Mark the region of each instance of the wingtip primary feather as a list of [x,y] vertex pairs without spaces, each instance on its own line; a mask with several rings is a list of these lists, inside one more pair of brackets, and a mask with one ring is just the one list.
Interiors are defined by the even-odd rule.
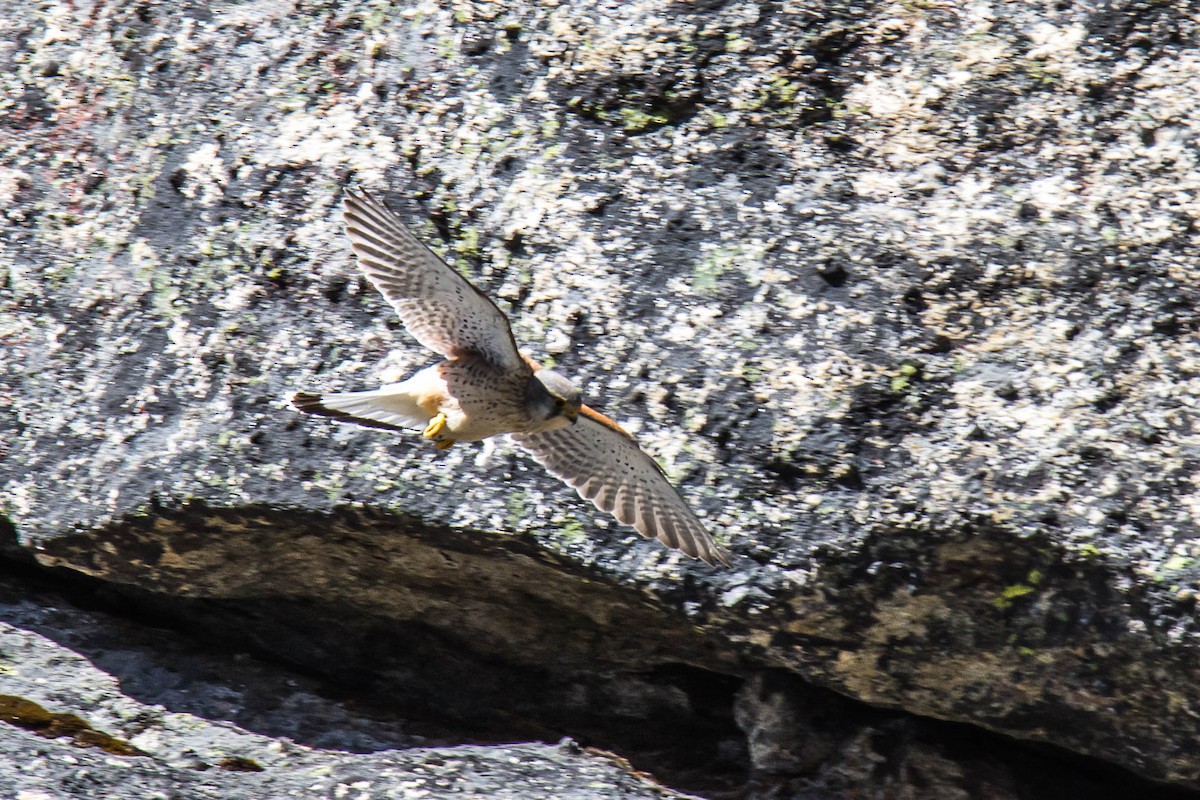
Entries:
[[692,519],[692,526],[686,523],[676,526],[672,542],[662,538],[662,530],[658,538],[666,544],[679,550],[685,554],[698,559],[713,567],[732,567],[729,553],[717,544],[714,538],[697,519]]
[[365,205],[377,205],[379,203],[369,191],[361,188],[345,188],[343,191],[343,203],[353,203]]
[[713,542],[711,549],[707,552],[696,556],[711,566],[716,567],[732,568],[731,553]]
[[347,188],[343,195],[343,217],[348,229],[354,229],[361,225],[367,224],[374,220],[376,227],[381,223],[400,223],[395,214],[386,204],[364,189],[352,190]]

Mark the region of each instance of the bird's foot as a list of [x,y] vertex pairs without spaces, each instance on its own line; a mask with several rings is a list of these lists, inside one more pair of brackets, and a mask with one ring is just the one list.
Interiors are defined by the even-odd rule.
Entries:
[[435,439],[436,441],[447,425],[447,419],[445,413],[439,412],[430,422],[424,430],[422,435],[426,438]]
[[434,446],[438,449],[444,451],[450,449],[455,444],[457,440],[442,437],[443,432],[447,429],[447,419],[444,413],[439,412],[430,422],[424,431],[422,435],[427,438],[434,440]]

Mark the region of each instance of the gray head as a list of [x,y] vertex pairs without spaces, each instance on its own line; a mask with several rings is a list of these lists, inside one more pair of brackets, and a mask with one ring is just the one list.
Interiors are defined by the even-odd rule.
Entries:
[[561,417],[575,423],[582,403],[580,389],[559,373],[549,369],[541,369],[534,373],[528,384],[526,398],[532,417],[542,423]]

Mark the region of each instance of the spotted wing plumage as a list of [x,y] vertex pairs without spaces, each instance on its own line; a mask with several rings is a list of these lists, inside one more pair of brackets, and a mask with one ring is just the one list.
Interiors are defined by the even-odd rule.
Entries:
[[512,434],[511,438],[551,473],[560,478],[603,511],[632,526],[644,537],[657,539],[664,544],[709,563],[729,565],[728,555],[716,543],[653,459],[617,424],[584,405],[576,425],[534,434]]
[[346,230],[361,270],[395,310],[411,334],[424,346],[448,358],[482,357],[499,372],[528,372],[529,368],[519,353],[507,318],[493,302],[416,238],[390,209],[367,193],[348,191],[345,196],[344,215]]

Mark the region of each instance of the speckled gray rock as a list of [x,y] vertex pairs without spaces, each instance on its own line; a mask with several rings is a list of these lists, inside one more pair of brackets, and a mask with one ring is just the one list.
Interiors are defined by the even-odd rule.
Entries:
[[231,797],[284,798],[427,798],[440,797],[539,798],[547,800],[571,796],[593,798],[656,798],[685,796],[655,787],[619,770],[616,763],[597,756],[574,756],[548,745],[514,745],[503,748],[461,747],[451,750],[409,750],[380,754],[314,754],[299,748],[282,760],[282,769],[261,772],[180,767],[146,759],[121,759],[0,729],[0,762],[17,767],[0,775],[0,791],[20,800],[120,800],[167,797],[225,800]]
[[[213,6],[43,6],[13,10],[0,51],[3,365],[0,398],[11,421],[0,437],[4,511],[40,560],[176,597],[278,597],[395,620],[449,630],[494,656],[520,658],[534,610],[577,613],[587,636],[562,648],[562,667],[681,664],[726,674],[778,667],[873,704],[962,722],[1102,758],[1155,778],[1200,788],[1197,594],[1200,584],[1198,225],[1197,12],[1189,2],[1090,7],[1054,3],[892,4],[709,3],[313,5],[295,9],[255,2]],[[360,388],[429,362],[355,273],[337,224],[337,191],[352,180],[389,194],[512,315],[517,339],[584,383],[595,405],[633,428],[741,562],[723,573],[686,563],[604,520],[504,444],[435,456],[416,441],[296,419],[284,402],[291,390]],[[489,633],[495,606],[507,610],[505,636]]]

